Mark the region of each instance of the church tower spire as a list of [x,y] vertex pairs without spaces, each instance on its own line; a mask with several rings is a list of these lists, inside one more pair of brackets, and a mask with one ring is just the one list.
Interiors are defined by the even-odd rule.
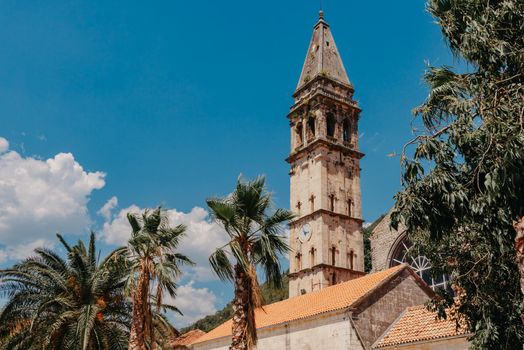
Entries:
[[319,75],[323,75],[340,83],[350,86],[349,80],[333,37],[331,33],[329,24],[324,19],[323,11],[321,10],[319,14],[319,19],[315,25],[312,37],[297,87],[297,90],[314,78]]
[[361,110],[353,99],[354,88],[349,80],[329,27],[321,12],[313,33],[297,88],[293,96],[295,102],[288,116],[291,129],[291,151],[287,160],[290,164],[290,203],[296,217],[290,224],[290,284],[289,289],[290,297],[321,289],[327,286],[364,275],[364,255],[362,229],[360,180],[360,160],[363,156],[358,147],[358,122]]

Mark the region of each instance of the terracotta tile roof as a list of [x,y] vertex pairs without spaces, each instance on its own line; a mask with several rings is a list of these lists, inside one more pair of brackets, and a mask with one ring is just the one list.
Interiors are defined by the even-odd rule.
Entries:
[[461,325],[458,329],[455,321],[450,319],[444,320],[438,319],[436,313],[427,310],[423,304],[418,306],[408,307],[404,312],[392,325],[378,341],[374,344],[372,348],[381,348],[422,341],[426,341],[470,334],[465,327]]
[[[255,310],[257,328],[261,328],[308,317],[323,313],[346,308],[352,305],[391,277],[407,267],[407,265],[400,265],[390,269],[371,274],[355,279],[325,288],[319,291],[310,293],[267,305],[260,309]],[[231,335],[231,319],[209,332],[198,340],[197,343],[203,342]]]
[[172,347],[190,345],[201,337],[206,334],[205,332],[199,329],[195,329],[181,335],[175,339],[172,343]]

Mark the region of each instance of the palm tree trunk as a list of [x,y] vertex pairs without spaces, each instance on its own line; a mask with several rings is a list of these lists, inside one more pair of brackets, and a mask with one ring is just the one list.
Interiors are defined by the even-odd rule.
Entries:
[[130,334],[129,345],[128,350],[147,350],[145,344],[145,337],[148,332],[146,323],[148,304],[149,280],[149,275],[148,271],[141,271],[135,292],[133,298],[133,311]]
[[[518,267],[520,274],[520,283],[521,291],[524,296],[524,217],[521,217],[515,224],[514,226],[516,233],[515,245]],[[524,315],[521,316],[524,323]]]
[[235,294],[233,302],[233,311],[232,334],[232,343],[229,349],[232,350],[247,350],[247,317],[248,309],[247,305],[249,302],[249,293],[248,289],[249,283],[248,277],[244,271],[237,265],[235,265]]

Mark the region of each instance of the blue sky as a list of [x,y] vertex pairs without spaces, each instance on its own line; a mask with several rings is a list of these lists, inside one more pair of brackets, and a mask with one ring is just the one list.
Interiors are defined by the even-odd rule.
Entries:
[[[265,173],[278,206],[288,207],[289,195],[288,165],[284,161],[289,148],[288,112],[319,8],[318,0],[227,1],[55,1],[0,0],[0,43],[0,134],[10,145],[0,143],[0,218],[0,267],[10,264],[35,245],[52,245],[54,232],[61,232],[73,238],[84,237],[88,226],[100,233],[100,246],[106,250],[119,243],[123,228],[119,215],[129,208],[144,208],[162,204],[171,211],[172,219],[187,223],[209,243],[220,242],[219,233],[200,208],[205,208],[205,197],[228,194],[240,172],[249,178]],[[427,91],[421,79],[427,63],[456,65],[423,1],[332,1],[325,1],[324,9],[361,108],[360,147],[366,155],[362,162],[363,217],[370,222],[389,209],[400,186],[399,158],[386,156],[399,151],[410,138],[411,109],[424,101]],[[206,271],[191,271],[181,282],[183,293],[207,300],[207,305],[194,310],[194,300],[179,300],[189,316],[177,321],[184,324],[227,303],[231,287],[208,276]],[[188,244],[202,262],[207,252]]]

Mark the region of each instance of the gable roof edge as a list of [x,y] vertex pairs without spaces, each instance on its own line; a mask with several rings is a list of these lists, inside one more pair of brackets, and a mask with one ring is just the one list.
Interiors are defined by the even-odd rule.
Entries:
[[352,303],[349,307],[354,310],[355,309],[384,286],[386,285],[393,279],[405,271],[407,271],[415,279],[415,283],[431,298],[437,297],[435,293],[411,268],[407,263],[402,264],[403,268],[388,276],[372,289],[371,289],[359,298]]

